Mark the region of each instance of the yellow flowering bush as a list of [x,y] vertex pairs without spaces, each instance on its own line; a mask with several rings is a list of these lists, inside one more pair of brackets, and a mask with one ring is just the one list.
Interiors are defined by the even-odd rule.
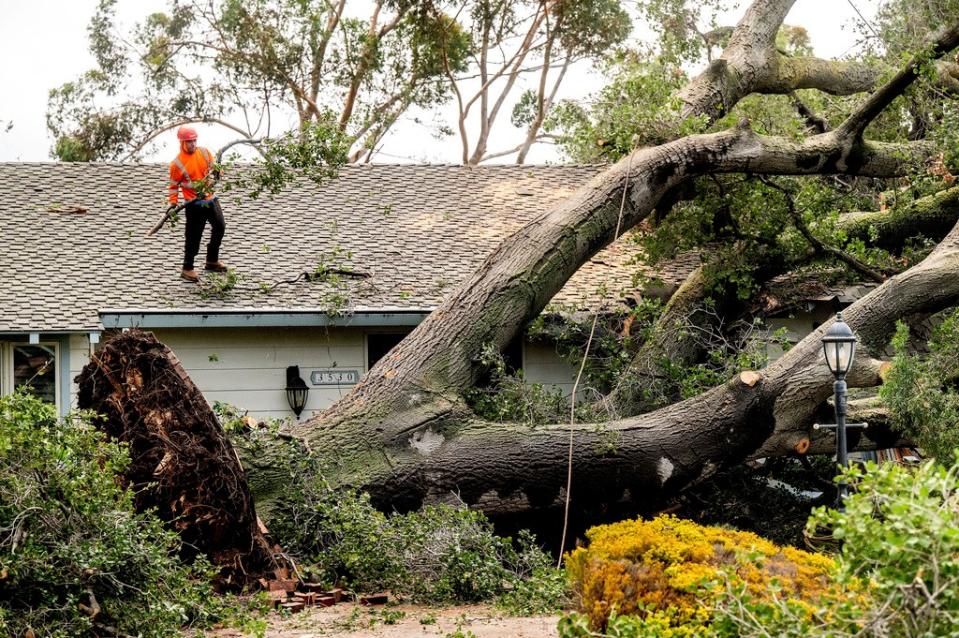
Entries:
[[665,514],[649,521],[637,519],[592,528],[587,532],[588,546],[576,549],[566,556],[566,567],[582,612],[594,629],[604,628],[612,613],[621,616],[636,615],[677,628],[684,625],[705,627],[711,619],[715,603],[728,588],[743,589],[759,599],[772,595],[802,603],[840,595],[828,576],[836,567],[831,558],[787,547],[780,547],[752,533],[701,525]]

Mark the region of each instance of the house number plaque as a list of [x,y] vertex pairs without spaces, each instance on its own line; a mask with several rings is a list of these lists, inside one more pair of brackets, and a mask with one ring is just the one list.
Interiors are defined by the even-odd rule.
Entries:
[[330,369],[323,369],[311,370],[310,377],[311,384],[315,386],[338,385],[348,385],[355,384],[359,381],[360,375],[359,370],[351,369],[332,368]]

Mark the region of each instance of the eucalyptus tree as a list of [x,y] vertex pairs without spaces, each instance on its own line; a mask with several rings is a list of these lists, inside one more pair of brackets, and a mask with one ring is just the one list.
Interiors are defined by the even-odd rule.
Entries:
[[[457,72],[451,60],[446,70],[449,83],[456,98],[458,134],[463,164],[473,164],[515,154],[517,163],[524,163],[532,145],[545,138],[542,127],[570,67],[578,62],[603,59],[611,48],[623,42],[632,30],[631,18],[620,0],[477,0],[463,3],[459,14],[470,35],[469,63],[465,71]],[[493,150],[489,148],[490,136],[497,122],[503,122],[503,110],[512,96],[514,103],[509,122],[526,132],[514,147]],[[529,78],[536,86],[515,95],[525,78]]]
[[330,139],[343,135],[352,143],[348,159],[357,159],[374,147],[409,106],[429,108],[448,98],[447,70],[463,71],[469,36],[443,12],[442,4],[412,0],[374,0],[363,5],[369,12],[356,16],[356,4],[340,0],[171,0],[167,10],[149,15],[131,29],[123,30],[116,17],[116,0],[102,0],[87,30],[97,66],[77,79],[51,91],[47,120],[56,141],[53,155],[64,160],[121,160],[139,157],[161,133],[188,122],[205,122],[220,125],[246,140],[274,138],[289,130],[302,131],[315,127]]
[[[521,164],[534,143],[542,139],[542,126],[570,66],[582,60],[599,58],[628,35],[632,24],[620,0],[375,0],[369,2],[278,0],[171,0],[168,10],[149,15],[130,30],[122,30],[116,19],[116,0],[102,0],[88,30],[97,67],[51,91],[47,120],[56,142],[52,153],[61,160],[128,159],[138,157],[162,132],[191,121],[220,125],[246,140],[279,138],[293,120],[295,131],[313,127],[347,136],[352,143],[346,161],[369,161],[379,143],[408,109],[434,110],[455,95],[463,162],[471,164],[514,152]],[[511,121],[525,131],[515,149],[489,152],[490,131]],[[525,77],[534,78],[537,87],[516,96]],[[513,99],[517,101],[510,121],[502,112]]]

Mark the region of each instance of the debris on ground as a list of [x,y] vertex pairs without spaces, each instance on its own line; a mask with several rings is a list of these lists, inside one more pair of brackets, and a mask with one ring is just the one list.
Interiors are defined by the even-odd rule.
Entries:
[[[347,603],[328,607],[313,607],[289,614],[274,612],[267,617],[269,625],[264,637],[269,638],[444,638],[451,636],[473,636],[477,638],[554,638],[558,635],[557,626],[559,616],[544,616],[522,617],[504,615],[489,605],[468,605],[441,607],[405,604],[370,607]],[[206,634],[206,638],[239,638],[245,634],[234,628],[221,628]]]

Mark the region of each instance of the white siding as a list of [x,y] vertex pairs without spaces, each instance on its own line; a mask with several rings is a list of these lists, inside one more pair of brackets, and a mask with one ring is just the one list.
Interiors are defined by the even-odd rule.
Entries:
[[90,354],[90,343],[88,335],[84,334],[72,334],[69,338],[69,352],[61,354],[61,360],[67,361],[69,366],[70,392],[70,409],[77,409],[77,395],[78,387],[75,380],[89,360]]
[[[351,391],[352,385],[316,386],[310,384],[310,370],[335,368],[356,370],[361,374],[366,373],[366,331],[356,328],[252,328],[208,329],[154,329],[156,337],[172,349],[210,404],[219,401],[233,405],[258,419],[292,417],[285,391],[287,366],[297,365],[310,388],[306,407],[300,418],[305,420]],[[525,343],[523,367],[529,381],[559,388],[565,393],[571,392],[575,370],[557,355],[552,344]],[[76,361],[80,361],[78,350]]]
[[539,383],[549,387],[558,388],[566,395],[570,394],[574,385],[576,370],[558,355],[553,344],[535,343],[525,342],[523,356],[523,367],[526,380],[531,383]]
[[154,329],[155,336],[174,351],[188,373],[211,405],[217,401],[231,404],[260,420],[270,417],[292,417],[285,391],[287,366],[300,366],[300,375],[310,387],[306,406],[300,418],[307,419],[349,392],[353,385],[327,386],[314,386],[310,384],[309,370],[320,368],[341,368],[358,370],[361,375],[366,369],[365,339],[362,330],[353,328],[257,328],[209,329]]
[[[796,344],[811,333],[820,325],[831,320],[836,315],[831,307],[826,306],[815,308],[809,312],[799,314],[793,317],[781,317],[771,318],[766,321],[771,333],[786,327],[786,339],[792,344]],[[776,344],[769,344],[767,351],[770,363],[781,357],[784,353],[781,347]]]

